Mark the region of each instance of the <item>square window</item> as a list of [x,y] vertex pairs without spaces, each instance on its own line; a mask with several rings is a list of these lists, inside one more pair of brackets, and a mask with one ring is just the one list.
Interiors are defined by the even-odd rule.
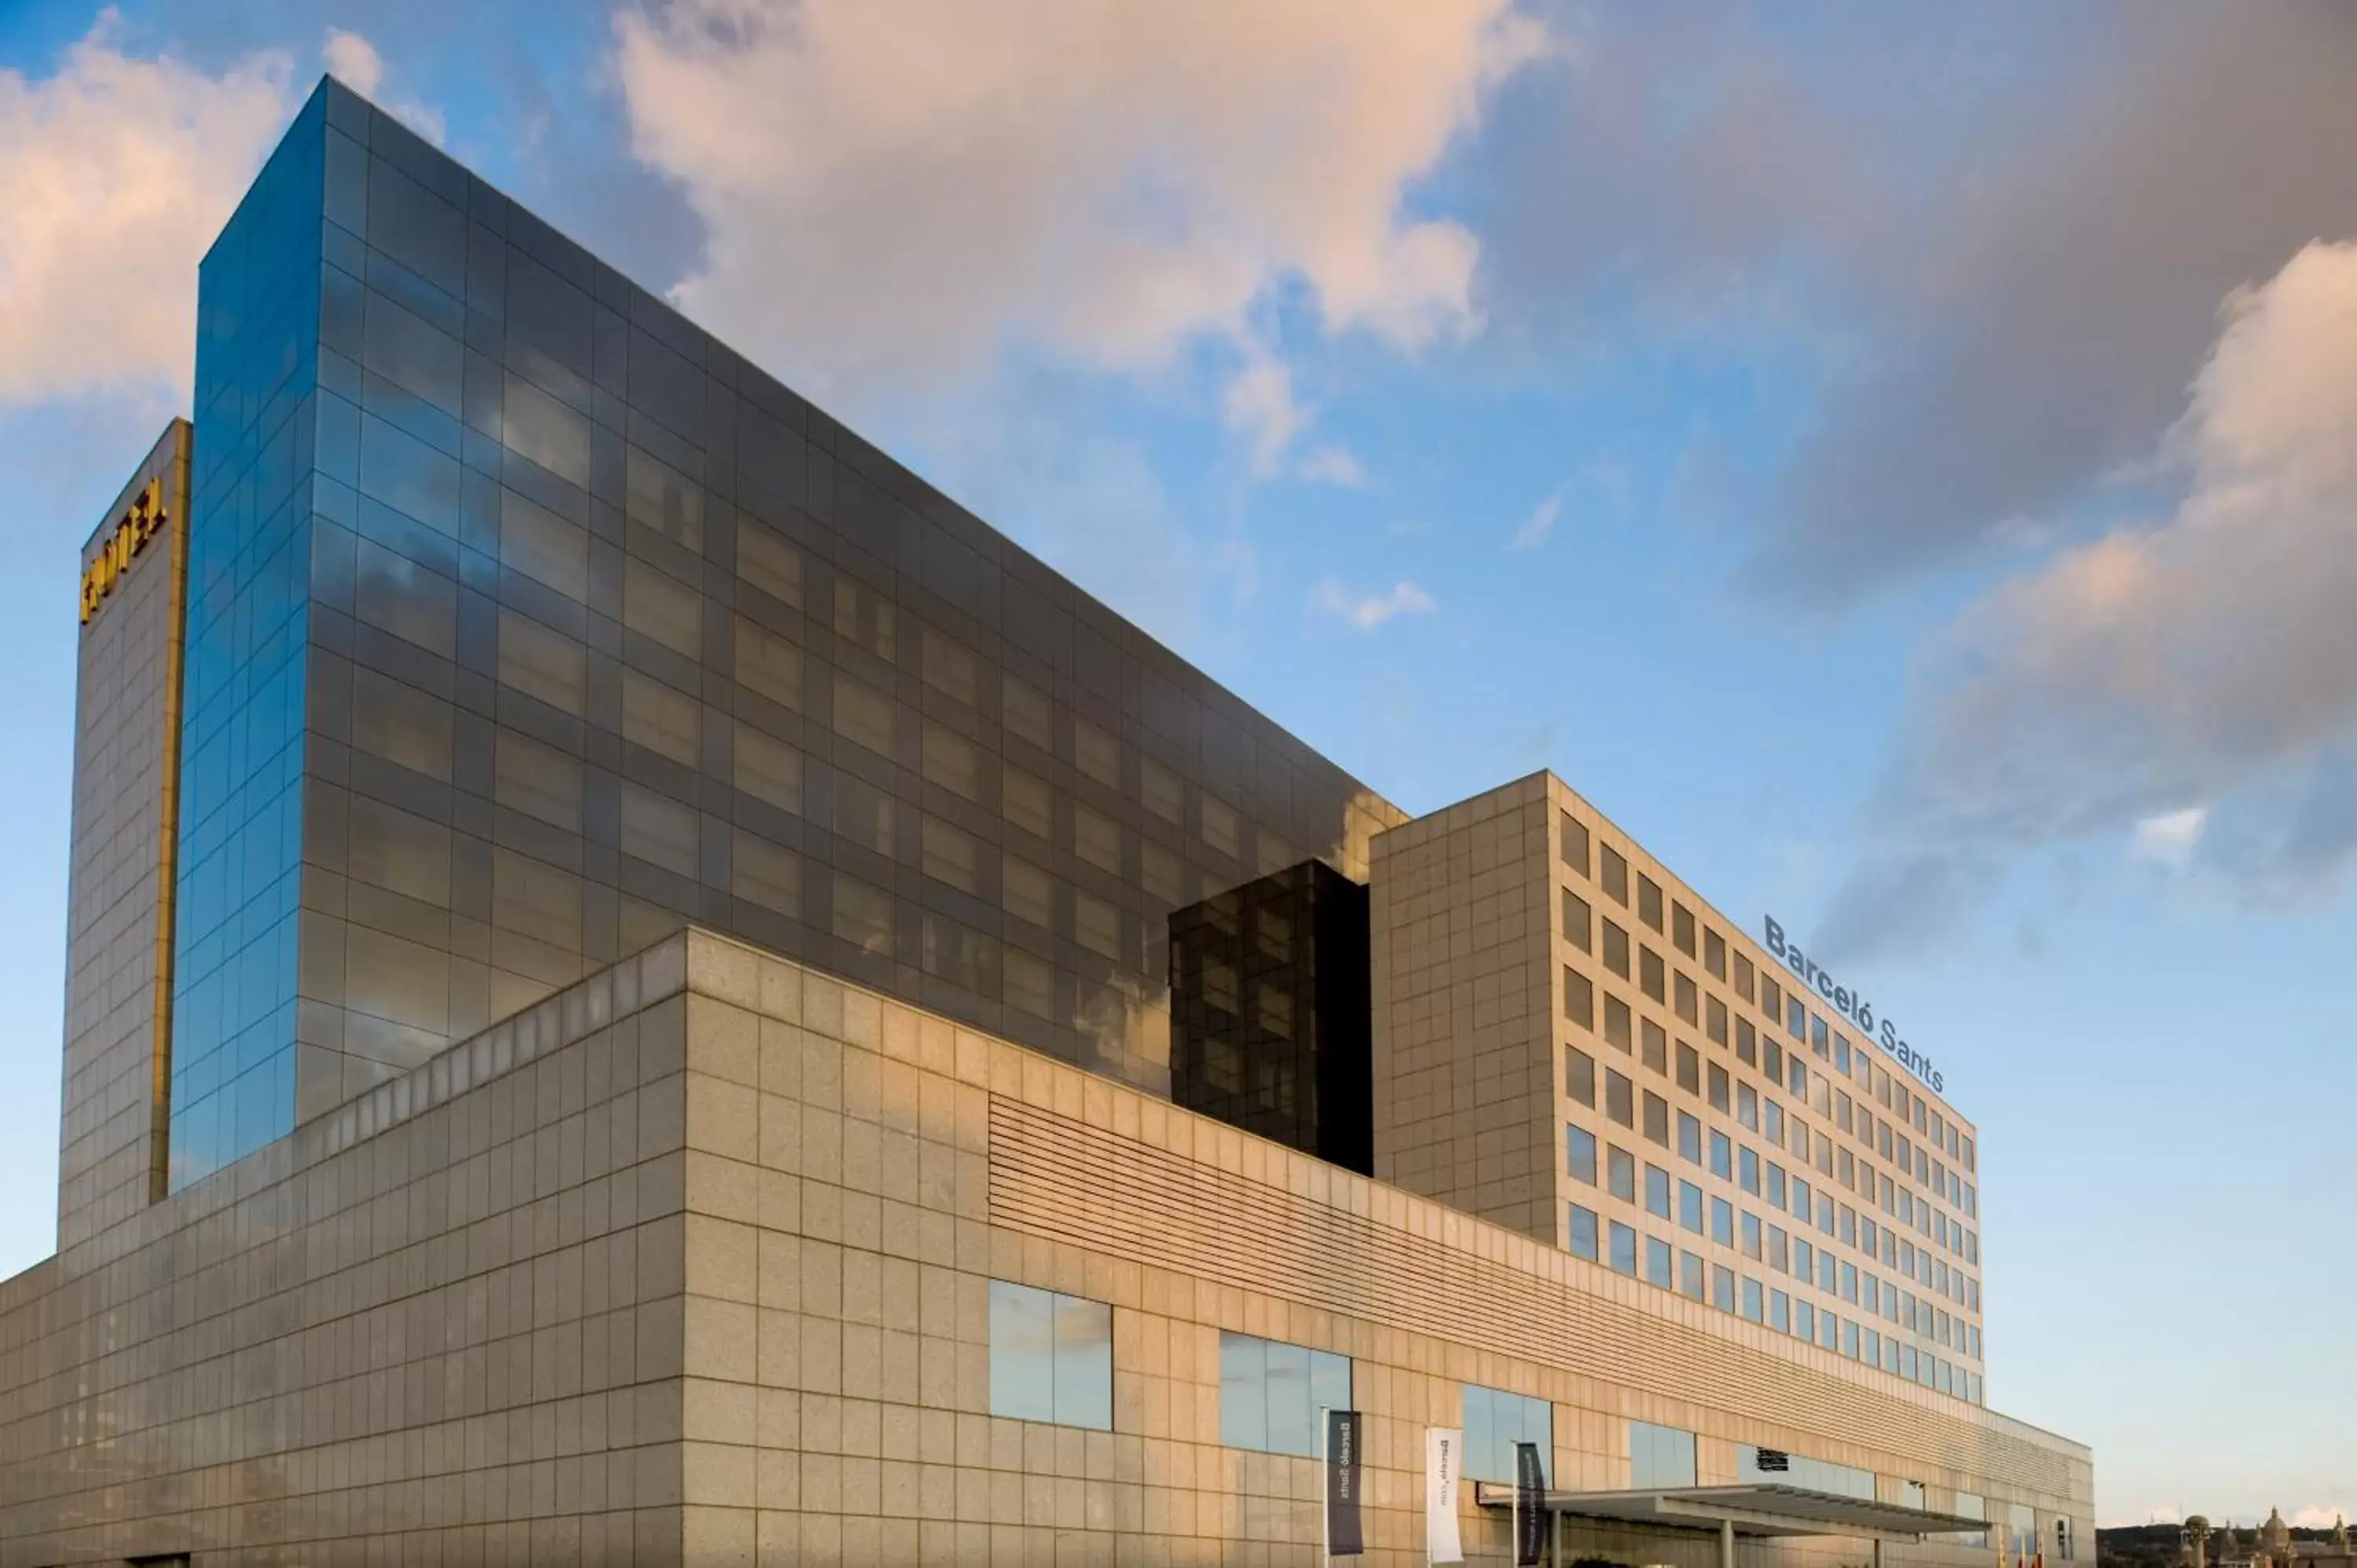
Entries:
[[1596,1091],[1596,1065],[1592,1057],[1575,1047],[1566,1047],[1565,1054],[1566,1090],[1567,1097],[1583,1105],[1594,1107]]
[[1589,875],[1589,835],[1587,827],[1566,811],[1559,815],[1559,854],[1563,863],[1582,876]]
[[1566,1131],[1567,1171],[1573,1179],[1593,1187],[1597,1181],[1597,1142],[1593,1134],[1577,1126],[1567,1125]]
[[1569,1236],[1568,1248],[1575,1255],[1592,1261],[1598,1259],[1598,1218],[1595,1211],[1573,1203],[1569,1208]]

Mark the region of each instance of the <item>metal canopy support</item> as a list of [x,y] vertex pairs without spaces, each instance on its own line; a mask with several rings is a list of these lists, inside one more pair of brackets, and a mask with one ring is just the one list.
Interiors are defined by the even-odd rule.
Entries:
[[[1732,1520],[1721,1518],[1719,1532],[1719,1557],[1720,1568],[1736,1568],[1736,1551],[1734,1525]],[[1877,1568],[1881,1568],[1879,1558],[1879,1542],[1877,1542]]]
[[[1734,1536],[1792,1537],[1839,1537],[1874,1541],[1878,1547],[1887,1541],[1917,1542],[1928,1537],[1986,1528],[1985,1522],[1910,1506],[1776,1485],[1747,1485],[1609,1492],[1548,1491],[1541,1504],[1551,1512],[1675,1530],[1707,1531],[1721,1536],[1721,1568],[1733,1568],[1728,1539]],[[1476,1500],[1484,1507],[1502,1508],[1512,1505],[1512,1487],[1486,1482],[1476,1485]]]

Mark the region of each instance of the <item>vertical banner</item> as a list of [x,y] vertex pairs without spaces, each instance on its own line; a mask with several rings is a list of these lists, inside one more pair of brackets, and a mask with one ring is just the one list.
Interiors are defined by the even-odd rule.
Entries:
[[1363,1548],[1361,1499],[1362,1477],[1362,1428],[1360,1412],[1329,1409],[1326,1413],[1325,1472],[1326,1483],[1325,1513],[1326,1551],[1329,1558],[1362,1555]]
[[1426,1503],[1427,1520],[1427,1562],[1433,1565],[1463,1563],[1458,1525],[1458,1493],[1461,1463],[1462,1432],[1457,1429],[1427,1427]]
[[1516,1484],[1514,1511],[1515,1568],[1536,1568],[1543,1561],[1546,1537],[1545,1479],[1538,1444],[1520,1441],[1516,1444]]

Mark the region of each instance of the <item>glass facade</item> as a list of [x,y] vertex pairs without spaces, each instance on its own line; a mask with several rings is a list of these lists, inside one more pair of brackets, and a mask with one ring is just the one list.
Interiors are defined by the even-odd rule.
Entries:
[[693,920],[1164,1094],[1171,1090],[1169,913],[1313,857],[1363,878],[1369,838],[1402,814],[952,503],[355,96],[328,82],[308,104],[203,267],[197,431],[173,1146],[176,1186],[221,1165],[491,1022]]
[[1629,1426],[1630,1485],[1632,1488],[1666,1487],[1691,1487],[1697,1484],[1696,1436],[1690,1431],[1631,1420]]
[[1253,881],[1174,913],[1169,921],[1172,1036],[1172,1096],[1177,1102],[1362,1174],[1373,1175],[1370,906],[1367,888],[1313,860]]
[[1352,1409],[1351,1359],[1337,1354],[1222,1330],[1221,1334],[1221,1441],[1224,1445],[1317,1458],[1324,1439],[1324,1412]]
[[1110,1431],[1113,1423],[1113,1338],[1111,1305],[996,1280],[990,1282],[990,1409],[993,1415]]
[[314,95],[200,267],[183,693],[169,1134],[169,1183],[176,1188],[286,1133],[296,1122],[295,1045],[308,601],[317,438],[322,414],[317,386],[326,96]]
[[1544,1468],[1552,1475],[1555,1456],[1552,1432],[1552,1402],[1475,1383],[1463,1384],[1464,1476],[1469,1480],[1511,1483],[1516,1481],[1515,1445],[1523,1441],[1537,1444]]

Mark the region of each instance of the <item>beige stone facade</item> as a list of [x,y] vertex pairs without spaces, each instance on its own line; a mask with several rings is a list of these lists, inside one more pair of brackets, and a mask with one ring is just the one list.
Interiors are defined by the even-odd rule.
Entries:
[[[189,1552],[198,1563],[1308,1563],[1319,1560],[1317,1465],[1220,1444],[1222,1329],[1348,1354],[1368,1434],[1371,1564],[1421,1563],[1423,1427],[1458,1423],[1467,1381],[1549,1401],[1557,1485],[1625,1486],[1631,1418],[1694,1431],[1701,1479],[1729,1479],[1738,1441],[1872,1469],[1886,1497],[1919,1482],[1935,1509],[1965,1493],[2080,1522],[2093,1510],[2087,1449],[1623,1277],[1546,1242],[1266,1143],[1119,1084],[727,940],[693,930],[595,975],[0,1288],[0,1562],[13,1567]],[[991,1281],[1041,1286],[1112,1307],[1112,1430],[1092,1431],[992,1415]],[[1574,1527],[1566,1552],[1634,1563],[1710,1561],[1712,1539]],[[1746,1550],[1746,1561],[1863,1562],[1865,1544],[1831,1540]],[[1507,1526],[1467,1503],[1468,1556],[1500,1561]],[[1924,1563],[1985,1563],[1984,1548],[1937,1544],[1894,1553]]]
[[1379,834],[1372,856],[1376,1175],[1539,1240],[1584,1251],[1629,1273],[1674,1293],[1977,1403],[1984,1397],[1976,1129],[1819,990],[1721,914],[1552,774],[1542,772]]
[[171,895],[176,853],[182,612],[186,578],[191,426],[175,419],[130,479],[81,553],[86,564],[106,553],[128,511],[153,481],[164,512],[163,524],[113,573],[102,596],[93,584],[79,641],[59,1214],[60,1246],[72,1245],[137,1212],[164,1191],[172,952]]

